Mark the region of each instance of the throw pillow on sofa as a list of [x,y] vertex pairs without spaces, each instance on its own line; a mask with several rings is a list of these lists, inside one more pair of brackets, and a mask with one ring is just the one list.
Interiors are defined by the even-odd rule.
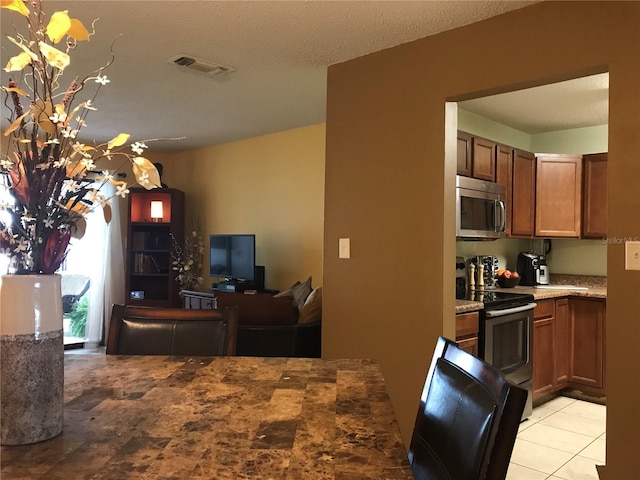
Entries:
[[281,292],[274,295],[275,298],[286,297],[291,296],[289,297],[293,297],[293,289],[301,283],[300,281],[296,281],[293,285],[286,290]]
[[310,294],[312,290],[311,284],[312,282],[312,278],[310,275],[305,281],[299,284],[292,287],[293,303],[298,309],[299,312],[301,312],[303,308],[305,302],[307,298]]
[[318,287],[311,292],[307,298],[298,319],[298,324],[308,324],[320,322],[322,317],[322,287]]

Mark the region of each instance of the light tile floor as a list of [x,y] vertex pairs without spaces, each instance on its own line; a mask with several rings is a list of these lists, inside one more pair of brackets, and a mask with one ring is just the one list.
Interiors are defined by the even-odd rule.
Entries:
[[558,397],[534,409],[532,417],[521,424],[512,455],[506,480],[598,480],[595,466],[605,464],[606,406],[565,397]]

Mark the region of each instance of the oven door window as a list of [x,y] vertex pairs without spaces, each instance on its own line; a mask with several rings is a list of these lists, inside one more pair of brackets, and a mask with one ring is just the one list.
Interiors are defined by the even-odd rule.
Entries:
[[511,317],[508,321],[491,322],[491,327],[486,327],[491,329],[492,343],[491,353],[492,359],[492,365],[504,374],[508,374],[516,371],[525,365],[529,362],[528,333],[528,317],[515,318]]

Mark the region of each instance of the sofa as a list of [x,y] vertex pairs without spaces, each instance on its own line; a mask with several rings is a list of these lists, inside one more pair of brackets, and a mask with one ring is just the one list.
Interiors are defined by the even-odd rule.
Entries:
[[243,356],[284,357],[302,357],[319,358],[321,354],[321,315],[322,287],[311,289],[311,277],[304,282],[298,282],[286,291],[278,294],[216,291],[209,293],[182,291],[185,302],[185,308],[215,308],[222,309],[233,306],[238,306],[238,327],[236,355]]

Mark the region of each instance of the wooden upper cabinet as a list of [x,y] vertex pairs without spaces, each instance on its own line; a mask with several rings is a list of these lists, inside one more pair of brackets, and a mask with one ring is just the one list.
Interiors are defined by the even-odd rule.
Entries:
[[582,165],[582,155],[539,155],[536,160],[536,179],[535,236],[544,237],[568,237],[579,238],[581,233]]
[[505,189],[506,225],[505,230],[507,236],[511,235],[512,198],[513,174],[513,148],[507,145],[497,144],[496,147],[496,183],[503,185]]
[[512,189],[511,196],[512,200],[511,229],[511,236],[532,237],[534,233],[534,226],[536,171],[536,160],[533,154],[516,149],[513,151],[512,174]]
[[457,174],[489,181],[495,182],[496,156],[495,149],[496,143],[489,140],[474,136],[461,130],[457,131]]
[[462,131],[457,131],[457,175],[472,176],[472,135]]
[[583,238],[601,238],[606,237],[607,233],[607,153],[602,153],[598,154],[584,155],[583,211],[582,212],[582,234]]
[[473,137],[472,170],[472,177],[480,179],[495,182],[496,176],[496,150],[495,152],[496,143],[479,137]]

